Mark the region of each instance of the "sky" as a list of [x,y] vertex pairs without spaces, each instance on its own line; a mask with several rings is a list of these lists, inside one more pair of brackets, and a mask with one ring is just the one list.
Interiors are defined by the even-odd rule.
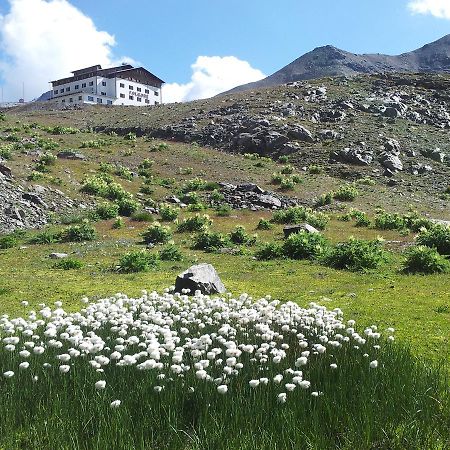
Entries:
[[413,50],[450,33],[450,0],[162,0],[136,0],[129,2],[114,0],[0,0],[0,82],[4,101],[15,101],[25,93],[25,100],[30,100],[50,89],[49,81],[68,76],[74,70],[96,64],[106,67],[124,62],[143,66],[166,82],[162,92],[164,101],[185,101],[212,96],[238,85],[258,80],[278,70],[303,54],[319,46],[330,44],[353,53],[379,53],[396,54]]

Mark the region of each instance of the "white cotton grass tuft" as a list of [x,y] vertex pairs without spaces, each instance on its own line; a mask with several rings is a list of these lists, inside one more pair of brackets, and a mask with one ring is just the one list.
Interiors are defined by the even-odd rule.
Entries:
[[[28,311],[27,318],[13,319],[4,314],[0,319],[0,351],[8,352],[7,357],[15,361],[11,368],[18,368],[18,376],[37,381],[29,367],[41,368],[46,374],[38,380],[45,382],[56,373],[76,375],[78,367],[83,365],[93,374],[92,383],[99,392],[111,387],[103,378],[117,367],[124,371],[147,371],[156,381],[153,391],[157,394],[171,391],[175,385],[194,395],[203,392],[206,386],[228,397],[241,391],[233,386],[248,385],[255,395],[271,395],[280,403],[285,403],[291,394],[296,399],[303,388],[314,397],[322,395],[315,385],[315,380],[303,380],[304,376],[318,364],[333,371],[342,367],[341,348],[355,357],[354,363],[377,369],[383,343],[394,339],[394,328],[384,330],[385,341],[375,325],[359,330],[354,320],[344,321],[342,311],[337,308],[332,310],[314,303],[303,309],[297,303],[275,301],[269,296],[254,301],[247,293],[235,298],[229,293],[221,297],[207,296],[197,291],[193,297],[187,297],[188,292],[174,294],[171,288],[162,293],[143,291],[141,298],[131,298],[119,293],[111,297],[90,301],[86,296],[82,300],[82,309],[75,313],[67,313],[62,308],[62,302],[55,302],[55,308],[41,304],[38,311]],[[16,376],[12,370],[3,373],[3,377],[10,378]],[[111,403],[112,408],[120,407],[120,399]],[[104,330],[111,330],[105,338]]]

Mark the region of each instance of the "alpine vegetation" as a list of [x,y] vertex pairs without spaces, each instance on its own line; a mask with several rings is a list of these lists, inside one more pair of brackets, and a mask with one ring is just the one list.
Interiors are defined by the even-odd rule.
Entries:
[[0,380],[0,409],[9,413],[0,415],[0,448],[24,448],[31,442],[38,448],[44,448],[48,442],[59,442],[62,448],[111,448],[238,449],[331,448],[364,448],[389,442],[412,448],[444,448],[448,424],[448,405],[445,400],[446,381],[439,369],[427,367],[394,341],[394,329],[380,330],[374,325],[359,330],[354,320],[345,321],[341,309],[330,310],[315,303],[304,309],[294,302],[282,302],[267,297],[254,301],[249,295],[213,297],[196,292],[193,297],[167,289],[164,293],[142,291],[141,298],[130,298],[122,294],[92,302],[83,297],[84,306],[79,312],[67,313],[58,301],[53,308],[44,304],[22,318],[0,317]]

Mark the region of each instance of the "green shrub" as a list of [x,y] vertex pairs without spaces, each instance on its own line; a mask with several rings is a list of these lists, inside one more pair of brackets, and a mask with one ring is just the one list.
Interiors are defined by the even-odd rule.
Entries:
[[144,184],[144,185],[141,186],[139,190],[140,192],[141,193],[147,195],[152,195],[154,193],[154,189],[150,186]]
[[183,259],[183,255],[179,248],[174,244],[169,243],[169,244],[163,247],[159,252],[159,259],[165,261],[180,261]]
[[187,210],[187,211],[192,212],[199,212],[207,209],[206,205],[204,203],[198,202],[200,203],[195,203],[188,205]]
[[387,254],[384,250],[380,239],[369,241],[356,239],[352,237],[346,242],[340,243],[333,247],[324,255],[323,260],[329,266],[339,269],[344,269],[354,271],[363,271],[377,268],[387,260]]
[[48,127],[44,130],[52,134],[56,135],[71,134],[75,134],[80,132],[80,130],[76,128],[71,127],[67,127],[59,126],[60,125],[52,127]]
[[424,229],[418,234],[417,239],[417,244],[429,247],[434,248],[442,255],[450,255],[450,226],[439,224],[434,224],[427,229]]
[[288,177],[284,178],[283,178],[280,184],[280,189],[285,191],[294,189],[295,185],[295,183],[293,179],[291,178],[286,178]]
[[181,222],[177,226],[177,232],[192,232],[201,231],[205,229],[212,224],[212,221],[207,214],[204,215],[196,214],[197,215],[186,218]]
[[321,233],[309,233],[303,230],[299,232],[291,234],[284,242],[282,246],[282,254],[286,257],[292,259],[315,259],[324,255],[329,246],[327,239]]
[[148,227],[146,231],[142,234],[144,242],[147,244],[165,244],[169,242],[172,238],[172,233],[170,227],[166,226],[163,226],[156,221],[154,224]]
[[211,192],[210,197],[209,197],[212,202],[219,203],[223,201],[224,199],[224,195],[218,190],[216,189]]
[[286,175],[292,174],[294,172],[294,168],[291,164],[285,166],[280,170],[281,174]]
[[0,148],[0,158],[2,158],[6,160],[8,160],[12,158],[12,146],[10,145],[1,145]]
[[169,148],[168,144],[164,143],[160,143],[160,144],[153,145],[149,150],[151,152],[157,152],[166,150]]
[[149,270],[158,266],[158,259],[157,255],[150,253],[145,250],[135,250],[137,251],[132,251],[125,254],[120,258],[118,266],[118,270],[121,272],[131,273],[138,272],[144,272]]
[[137,139],[137,137],[135,133],[130,132],[124,136],[124,138],[125,140],[135,142]]
[[225,203],[222,204],[216,207],[215,212],[216,210],[216,215],[220,217],[226,217],[230,216],[231,212],[232,212],[232,208],[229,204]]
[[194,248],[204,250],[210,252],[215,251],[221,248],[227,247],[231,245],[231,243],[228,236],[218,232],[214,232],[206,229],[197,234],[194,240]]
[[259,260],[270,260],[280,258],[283,254],[281,245],[275,242],[266,242],[259,247],[255,253],[255,257]]
[[282,164],[284,164],[288,163],[289,160],[288,156],[284,155],[278,158],[278,162]]
[[272,225],[269,220],[268,220],[261,218],[258,223],[256,229],[261,230],[270,230],[272,227]]
[[30,175],[27,176],[27,180],[30,181],[39,181],[43,179],[44,179],[44,174],[36,170],[33,170]]
[[338,190],[334,192],[334,197],[336,200],[343,201],[353,201],[359,194],[359,193],[355,186],[350,184],[340,186]]
[[308,208],[300,206],[296,206],[281,210],[275,211],[273,214],[272,221],[276,223],[289,224],[295,224],[301,222],[306,222],[315,227],[316,228],[323,230],[326,226],[329,220],[327,215],[323,213],[319,212],[315,212]]
[[139,202],[131,198],[122,198],[117,202],[119,211],[119,214],[123,216],[130,216],[137,212],[141,206]]
[[232,230],[229,234],[230,239],[232,243],[236,244],[241,245],[241,244],[252,245],[256,242],[257,236],[255,235],[251,236],[246,232],[245,227],[241,226],[242,225],[237,225],[234,230]]
[[358,213],[355,217],[355,226],[358,227],[368,227],[371,225],[371,221],[367,214],[364,212],[362,212],[358,211]]
[[393,213],[381,212],[376,215],[374,220],[374,224],[375,228],[382,230],[400,230],[406,228],[406,224],[404,219],[401,215],[397,213]]
[[274,173],[273,175],[272,173],[271,183],[273,184],[277,184],[277,185],[281,184],[281,183],[284,178],[282,174],[280,173]]
[[315,204],[316,207],[319,207],[331,204],[333,202],[334,194],[333,192],[329,192],[321,195],[318,199]]
[[367,176],[362,178],[361,178],[357,180],[356,181],[357,184],[363,185],[372,186],[376,185],[376,181],[371,178]]
[[112,223],[112,228],[115,229],[120,229],[124,227],[124,223],[123,218],[119,217],[117,217],[117,218],[113,224]]
[[193,204],[199,204],[201,203],[201,199],[197,192],[189,192],[182,196],[181,199],[182,202],[188,205]]
[[319,174],[323,172],[323,170],[320,166],[316,165],[310,165],[308,168],[308,172],[311,174]]
[[61,241],[62,237],[62,236],[61,232],[59,232],[52,230],[42,230],[44,231],[38,233],[31,237],[28,241],[28,243],[33,244],[50,244],[55,243]]
[[18,243],[18,241],[17,237],[12,234],[8,234],[0,237],[0,249],[6,249],[10,248],[17,247]]
[[61,235],[61,240],[65,242],[74,242],[91,241],[96,238],[96,232],[95,228],[91,225],[87,223],[82,223],[84,224],[70,226],[63,231]]
[[107,143],[106,141],[102,139],[97,139],[99,140],[92,140],[82,141],[80,148],[100,148],[106,145]]
[[53,268],[66,270],[79,269],[83,267],[83,263],[79,260],[74,258],[66,258],[56,262],[53,266]]
[[96,175],[85,179],[82,186],[81,191],[88,194],[93,195],[102,196],[100,197],[105,197],[107,192],[108,186],[112,181],[112,178],[107,175],[103,174],[101,175]]
[[150,212],[146,211],[137,211],[131,214],[131,220],[139,222],[151,222],[154,220],[153,216]]
[[444,256],[440,255],[435,249],[422,245],[411,247],[406,253],[404,262],[403,263],[403,268],[404,272],[429,274],[434,273],[447,273],[450,269],[450,262],[446,260]]
[[103,203],[99,205],[98,205],[95,210],[95,214],[99,219],[104,220],[112,219],[118,216],[119,214],[119,207],[117,204],[111,203]]
[[172,222],[177,219],[177,218],[179,214],[179,208],[166,204],[161,204],[159,210],[159,215],[161,216],[161,220],[164,221],[168,222]]

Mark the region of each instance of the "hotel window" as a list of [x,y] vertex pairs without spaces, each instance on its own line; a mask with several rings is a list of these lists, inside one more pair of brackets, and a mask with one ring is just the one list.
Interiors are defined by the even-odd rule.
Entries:
[[70,87],[68,87],[65,89],[67,93],[68,92],[70,91]]
[[113,103],[111,100],[107,100],[107,104],[110,105],[114,104]]
[[159,92],[158,91],[154,91],[154,95],[157,96],[159,95]]
[[97,98],[97,103],[102,103],[102,99],[101,98]]
[[121,93],[120,96],[120,98],[125,98],[125,94]]
[[72,103],[73,102],[73,98],[69,98],[69,102]]
[[75,90],[79,89],[79,85],[75,85]]
[[106,96],[107,95],[106,92],[101,92],[101,96],[102,95]]
[[86,97],[89,99],[87,100],[93,102],[94,101],[94,97],[90,96]]
[[140,102],[142,101],[142,98],[141,97],[137,97],[137,101]]
[[102,86],[106,86],[108,84],[104,81],[102,81]]
[[132,90],[135,88],[131,85],[129,85],[129,89]]
[[129,96],[129,100],[134,100],[134,96]]
[[140,92],[141,92],[141,88],[139,87],[137,87],[137,91]]
[[150,91],[147,89],[145,89],[145,93],[148,94],[149,94]]
[[93,86],[94,85],[93,81],[90,81],[89,84],[89,86]]
[[58,90],[54,90],[54,94],[58,94]]
[[145,99],[145,103],[147,104],[150,103],[148,99]]
[[78,99],[80,101],[82,101],[82,96],[79,96]]
[[120,88],[124,88],[125,86],[125,84],[124,83],[120,83]]
[[82,88],[86,88],[86,83],[82,83]]

